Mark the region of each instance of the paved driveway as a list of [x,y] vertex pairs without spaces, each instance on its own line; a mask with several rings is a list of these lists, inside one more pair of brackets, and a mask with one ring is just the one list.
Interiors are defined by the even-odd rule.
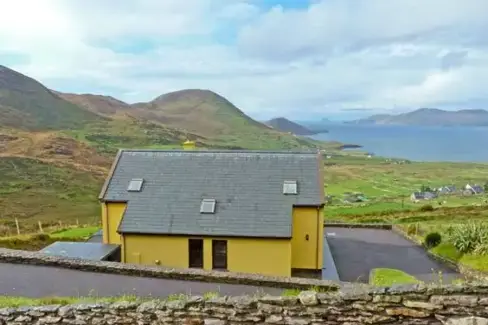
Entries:
[[377,268],[391,268],[401,270],[414,276],[423,281],[429,282],[434,281],[439,281],[439,270],[442,275],[442,280],[447,282],[460,277],[456,272],[430,258],[423,249],[414,245],[410,242],[392,231],[388,230],[366,229],[357,229],[326,227],[325,231],[330,248],[341,280],[353,282],[368,282],[369,274],[372,269]]
[[10,264],[0,264],[0,294],[33,297],[58,296],[114,296],[126,294],[137,295],[142,297],[151,296],[167,297],[172,294],[180,293],[202,295],[208,292],[218,292],[222,295],[231,295],[254,294],[258,292],[265,292],[271,294],[280,294],[283,290],[274,288],[265,288],[242,285],[220,284],[148,278],[133,277],[129,276],[87,272],[58,268],[41,266]]

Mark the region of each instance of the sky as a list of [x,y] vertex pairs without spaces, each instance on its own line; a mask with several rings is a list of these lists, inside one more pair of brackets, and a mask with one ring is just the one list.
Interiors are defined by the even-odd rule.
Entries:
[[319,118],[346,119],[381,113],[396,113],[423,107],[433,107],[451,110],[465,108],[488,108],[488,0],[175,0],[0,0],[0,64],[35,78],[50,88],[65,92],[105,94],[131,103],[150,100],[164,93],[187,88],[209,89],[227,98],[246,113],[260,120],[280,116],[296,119],[315,119]]

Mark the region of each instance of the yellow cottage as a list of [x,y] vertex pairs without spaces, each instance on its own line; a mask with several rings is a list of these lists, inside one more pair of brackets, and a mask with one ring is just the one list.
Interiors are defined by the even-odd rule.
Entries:
[[324,200],[323,165],[320,154],[315,152],[226,151],[199,151],[191,150],[120,150],[99,196],[102,206],[103,243],[121,245],[122,262],[153,265],[178,268],[198,268],[269,275],[288,276],[303,272],[320,273],[323,267],[323,214]]

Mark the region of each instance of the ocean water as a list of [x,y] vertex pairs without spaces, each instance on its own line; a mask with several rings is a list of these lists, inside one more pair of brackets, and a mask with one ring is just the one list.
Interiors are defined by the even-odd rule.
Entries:
[[327,126],[329,133],[315,135],[313,138],[323,140],[334,140],[349,144],[356,144],[364,146],[360,150],[374,153],[375,155],[394,158],[400,158],[418,161],[440,161],[463,162],[488,162],[488,127],[431,127],[409,126],[375,125],[363,125],[339,124]]

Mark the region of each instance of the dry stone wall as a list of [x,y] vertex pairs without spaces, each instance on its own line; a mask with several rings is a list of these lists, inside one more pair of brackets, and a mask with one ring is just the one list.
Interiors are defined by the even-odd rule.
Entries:
[[85,304],[65,306],[52,306],[30,307],[0,310],[0,324],[64,324],[79,325],[151,324],[225,325],[230,324],[278,324],[301,325],[336,324],[415,324],[419,325],[436,324],[469,324],[488,325],[488,286],[454,287],[433,288],[416,286],[392,289],[383,289],[373,288],[357,290],[353,287],[333,293],[318,293],[311,291],[303,291],[296,297],[277,297],[273,296],[255,297],[244,296],[240,297],[219,297],[206,300],[202,297],[192,297],[182,300],[165,301],[159,300],[140,302],[119,302],[111,304]]

